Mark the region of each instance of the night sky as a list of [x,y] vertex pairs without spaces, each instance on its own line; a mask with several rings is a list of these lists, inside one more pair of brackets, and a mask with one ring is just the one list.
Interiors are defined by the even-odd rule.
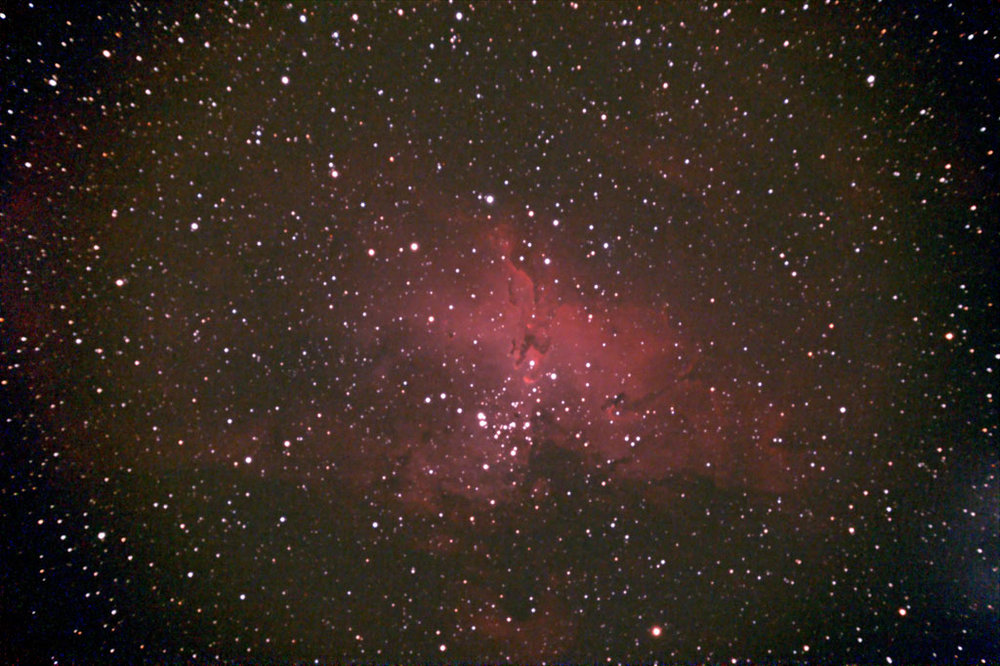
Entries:
[[0,456],[0,659],[28,663],[552,662],[995,663],[1000,657],[997,365],[1000,23],[993,2],[777,3],[256,3],[17,3],[0,11],[0,271],[3,434]]

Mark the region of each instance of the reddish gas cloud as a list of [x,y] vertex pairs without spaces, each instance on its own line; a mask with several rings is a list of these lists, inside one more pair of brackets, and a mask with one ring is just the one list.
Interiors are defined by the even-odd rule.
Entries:
[[[451,258],[439,258],[440,270],[382,312],[372,329],[396,329],[413,353],[380,355],[360,392],[385,395],[389,425],[381,443],[344,423],[335,429],[350,441],[352,482],[379,484],[378,478],[393,478],[393,500],[405,511],[437,515],[450,497],[488,507],[519,501],[547,486],[537,462],[545,450],[560,450],[582,462],[584,474],[605,475],[619,482],[655,483],[675,477],[701,477],[719,485],[762,493],[785,492],[807,473],[802,457],[773,443],[784,427],[784,418],[756,395],[733,393],[724,377],[716,376],[694,342],[674,326],[662,306],[642,301],[642,294],[582,295],[573,287],[586,273],[562,252],[549,252],[519,236],[514,226],[493,224],[481,233],[470,235]],[[391,474],[379,466],[378,460],[390,461]]]

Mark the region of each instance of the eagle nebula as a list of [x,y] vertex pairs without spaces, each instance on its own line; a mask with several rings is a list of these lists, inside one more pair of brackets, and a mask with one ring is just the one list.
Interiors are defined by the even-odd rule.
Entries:
[[10,663],[988,663],[1000,658],[996,378],[997,358],[997,22],[979,4],[681,3],[112,2],[78,8],[23,3],[0,13],[4,73],[0,226],[3,428],[0,656]]

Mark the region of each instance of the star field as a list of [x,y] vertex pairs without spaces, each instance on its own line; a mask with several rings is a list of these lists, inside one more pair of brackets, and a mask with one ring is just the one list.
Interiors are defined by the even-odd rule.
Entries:
[[839,3],[225,3],[104,3],[79,9],[22,3],[0,12],[3,81],[0,228],[3,431],[0,655],[7,661],[61,663],[991,663],[1000,657],[996,377],[998,49],[996,17],[975,2],[848,6]]

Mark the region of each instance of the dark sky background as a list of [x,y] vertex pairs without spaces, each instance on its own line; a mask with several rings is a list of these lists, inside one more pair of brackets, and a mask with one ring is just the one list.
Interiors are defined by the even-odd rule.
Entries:
[[141,3],[17,3],[0,11],[0,263],[3,419],[0,566],[1,656],[5,662],[285,663],[298,661],[988,663],[1000,658],[997,442],[997,154],[1000,59],[996,5],[977,2],[832,3],[804,0],[794,3]]

